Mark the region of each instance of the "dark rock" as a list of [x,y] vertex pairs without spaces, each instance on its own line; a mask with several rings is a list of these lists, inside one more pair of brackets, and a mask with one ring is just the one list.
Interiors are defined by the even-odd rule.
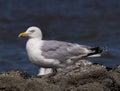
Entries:
[[77,91],[110,91],[110,89],[103,85],[99,83],[95,82],[93,83],[86,84],[84,85],[80,85],[77,89]]
[[32,76],[23,71],[19,70],[13,70],[6,72],[1,73],[0,76],[0,91],[119,91],[120,89],[120,66],[118,66],[112,69],[108,70],[105,66],[97,64],[93,64],[87,61],[83,60],[76,63],[76,64],[62,69],[58,69],[58,73],[54,76],[51,76],[51,77],[47,75],[40,78]]

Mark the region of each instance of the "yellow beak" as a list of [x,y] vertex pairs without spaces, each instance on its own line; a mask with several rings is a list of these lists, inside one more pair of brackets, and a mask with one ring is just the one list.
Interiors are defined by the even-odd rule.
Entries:
[[28,36],[28,34],[24,32],[22,33],[21,33],[17,36],[19,37],[23,37]]

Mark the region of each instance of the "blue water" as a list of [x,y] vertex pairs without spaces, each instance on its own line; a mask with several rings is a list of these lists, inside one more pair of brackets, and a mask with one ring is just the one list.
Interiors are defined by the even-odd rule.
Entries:
[[88,45],[95,46],[99,46],[106,47],[107,51],[102,57],[98,58],[94,58],[90,59],[90,61],[100,63],[107,66],[112,67],[113,67],[120,64],[120,31],[120,0],[20,0],[22,1],[16,0],[0,0],[0,52],[0,72],[1,72],[13,69],[22,69],[30,73],[35,74],[36,74],[38,68],[31,63],[27,57],[26,51],[25,48],[25,44],[27,40],[27,38],[21,39],[17,37],[19,33],[24,31],[30,26],[36,26],[40,27],[42,31],[44,36],[43,39],[51,40],[51,39],[64,41],[71,42]]

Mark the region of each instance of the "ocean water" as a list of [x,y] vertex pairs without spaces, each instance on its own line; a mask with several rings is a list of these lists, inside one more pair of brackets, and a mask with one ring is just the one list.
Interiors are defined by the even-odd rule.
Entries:
[[107,51],[99,58],[94,58],[88,59],[93,62],[102,64],[109,67],[113,67],[120,64],[120,31],[120,0],[20,0],[22,1],[16,0],[1,0],[0,3],[0,52],[0,72],[6,71],[14,69],[20,69],[24,70],[29,73],[36,74],[38,68],[31,63],[28,58],[26,52],[25,46],[27,39],[28,38],[18,38],[18,33],[26,31],[27,28],[31,26],[36,26],[40,27],[43,33],[43,39],[50,40],[57,40],[70,42],[93,46],[98,46],[105,47]]

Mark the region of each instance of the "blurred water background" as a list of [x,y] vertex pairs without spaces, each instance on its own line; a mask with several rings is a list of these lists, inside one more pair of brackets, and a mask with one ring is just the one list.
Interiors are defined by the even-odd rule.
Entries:
[[51,40],[57,40],[70,42],[94,46],[100,46],[107,47],[107,53],[105,53],[102,57],[98,58],[94,58],[90,59],[90,61],[103,64],[109,67],[113,67],[120,64],[120,10],[120,0],[0,0],[0,72],[1,72],[13,69],[22,69],[30,73],[35,74],[36,74],[38,68],[31,63],[27,57],[25,46],[27,39],[28,38],[21,39],[17,37],[19,33],[24,31],[30,26],[36,26],[40,27],[43,33],[44,37],[43,39]]

